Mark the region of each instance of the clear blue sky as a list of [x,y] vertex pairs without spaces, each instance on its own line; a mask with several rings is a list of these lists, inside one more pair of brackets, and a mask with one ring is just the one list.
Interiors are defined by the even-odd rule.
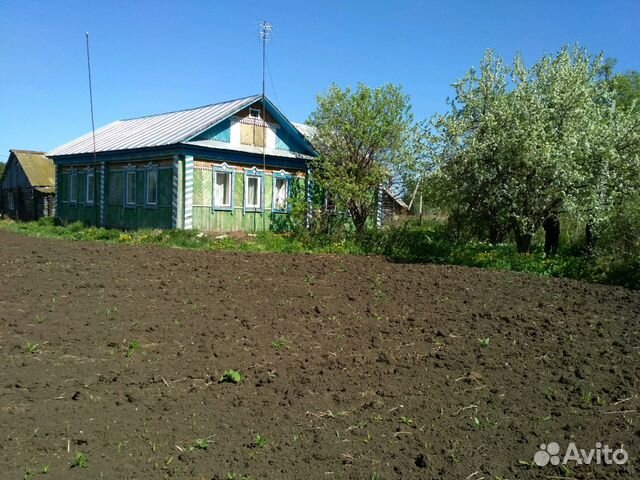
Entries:
[[556,52],[563,44],[578,42],[594,53],[601,51],[618,59],[618,70],[640,69],[639,43],[640,0],[578,0],[358,1],[341,0],[291,1],[218,0],[198,1],[0,0],[0,154],[4,160],[10,148],[49,150],[90,130],[84,33],[89,30],[91,38],[96,127],[118,119],[194,107],[260,92],[261,52],[257,25],[265,18],[275,26],[268,50],[270,73],[267,77],[267,93],[291,120],[303,122],[314,108],[316,95],[334,82],[344,87],[361,81],[373,87],[389,82],[402,84],[410,96],[418,119],[445,109],[445,99],[452,94],[450,84],[480,59],[485,48],[493,48],[509,60],[519,50],[530,64],[545,52]]

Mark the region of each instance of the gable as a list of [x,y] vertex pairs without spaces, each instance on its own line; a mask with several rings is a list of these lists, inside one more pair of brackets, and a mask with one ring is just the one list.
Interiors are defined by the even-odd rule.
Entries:
[[53,187],[55,184],[55,168],[53,162],[42,153],[22,150],[11,150],[2,178],[0,182],[4,188],[26,187],[30,186],[37,187]]
[[304,137],[282,114],[275,109],[267,98],[266,125],[262,118],[263,112],[261,100],[249,105],[197,135],[188,141],[196,142],[201,141],[224,142],[231,148],[235,145],[240,145],[260,148],[264,147],[268,150],[296,153],[305,155],[314,154],[313,150]]

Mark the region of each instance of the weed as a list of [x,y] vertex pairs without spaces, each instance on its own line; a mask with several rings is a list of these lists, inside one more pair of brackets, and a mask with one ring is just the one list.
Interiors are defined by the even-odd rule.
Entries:
[[487,348],[489,347],[490,339],[491,338],[487,337],[483,339],[478,339],[478,340],[480,344],[481,348]]
[[40,344],[36,343],[27,342],[27,343],[25,347],[26,352],[32,354],[36,353],[40,346]]
[[413,420],[410,418],[406,416],[401,416],[400,419],[403,424],[410,426],[413,424]]
[[314,284],[315,280],[315,276],[313,275],[306,275],[304,278],[305,283],[310,284]]
[[286,344],[286,340],[282,337],[281,337],[276,340],[272,342],[271,346],[276,350],[278,350],[285,346]]
[[88,468],[88,460],[86,455],[82,452],[76,452],[74,459],[72,463],[72,467]]
[[544,395],[547,400],[552,401],[554,400],[554,391],[552,388],[548,387],[547,386],[543,392]]
[[209,444],[209,442],[205,439],[196,439],[193,446],[194,448],[202,450],[206,450],[208,448]]
[[140,342],[137,340],[133,340],[129,342],[127,349],[126,356],[127,358],[132,356],[136,351],[140,350],[141,346]]
[[381,301],[384,300],[385,296],[383,289],[383,283],[382,279],[379,274],[372,278],[373,287],[373,291],[374,297],[377,301]]
[[241,372],[237,370],[226,370],[220,378],[219,383],[224,383],[228,382],[229,383],[239,384],[243,381],[243,376]]
[[249,475],[241,475],[234,472],[228,472],[226,475],[226,480],[252,480],[252,477]]
[[255,445],[260,448],[264,448],[265,447],[267,442],[265,437],[263,435],[259,434],[257,434],[254,441]]
[[607,404],[606,399],[598,394],[595,394],[591,392],[586,392],[580,397],[583,403],[588,406],[595,404],[599,406],[606,406]]

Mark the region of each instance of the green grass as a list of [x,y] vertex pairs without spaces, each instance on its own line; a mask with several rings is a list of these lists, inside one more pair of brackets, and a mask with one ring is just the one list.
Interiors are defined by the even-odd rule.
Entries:
[[[232,236],[221,238],[196,231],[147,229],[127,231],[88,226],[78,222],[64,226],[55,224],[54,219],[47,218],[32,222],[16,222],[9,220],[0,220],[0,229],[31,236],[72,240],[95,241],[133,245],[146,245],[216,251],[239,251],[250,252],[382,255],[394,262],[407,263],[433,263],[522,272],[545,276],[564,277],[593,282],[615,284],[633,288],[640,288],[640,258],[634,259],[584,256],[565,238],[558,257],[544,258],[539,237],[530,254],[518,254],[513,244],[492,245],[488,243],[475,241],[462,243],[451,241],[441,225],[433,224],[422,226],[410,225],[370,231],[362,238],[356,239],[353,234],[343,233],[340,237],[304,232],[297,235],[261,232],[253,236],[238,237]],[[303,280],[311,286],[315,281],[315,277],[309,275]]]

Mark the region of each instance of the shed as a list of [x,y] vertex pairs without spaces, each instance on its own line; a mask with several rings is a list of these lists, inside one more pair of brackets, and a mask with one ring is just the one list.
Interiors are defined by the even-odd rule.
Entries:
[[24,221],[35,220],[42,217],[55,215],[55,168],[53,162],[43,152],[12,149],[0,181],[0,210],[3,214],[15,219]]

